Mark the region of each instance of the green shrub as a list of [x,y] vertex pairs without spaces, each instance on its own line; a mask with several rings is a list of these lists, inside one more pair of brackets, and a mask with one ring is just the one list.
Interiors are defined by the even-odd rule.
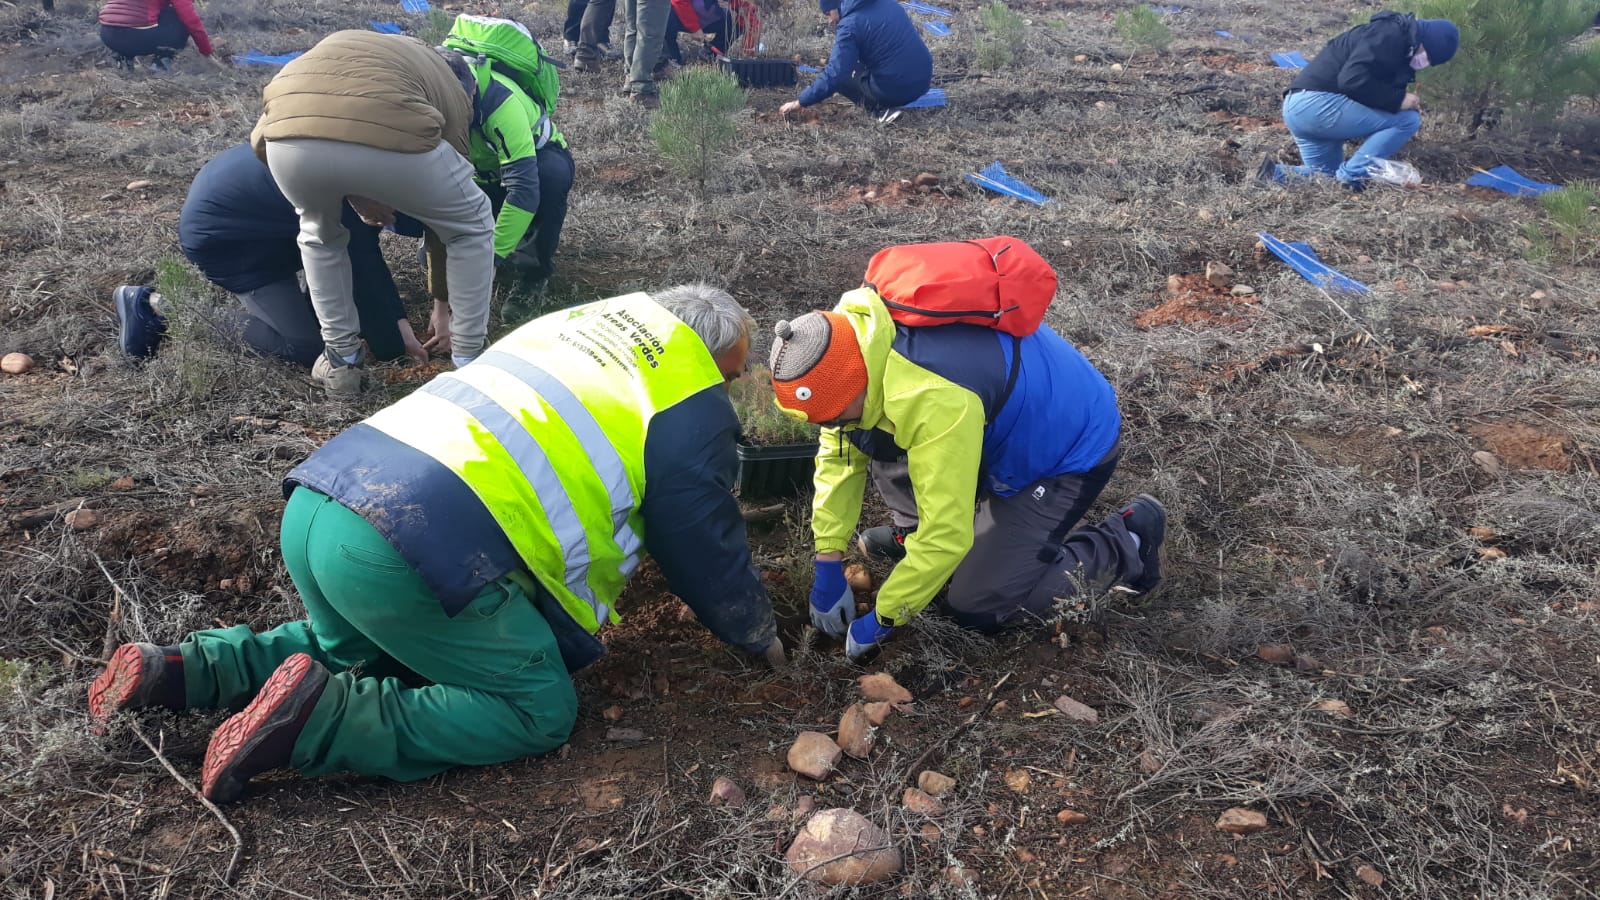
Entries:
[[1140,6],[1121,10],[1115,15],[1114,26],[1119,35],[1137,48],[1149,49],[1158,52],[1164,51],[1170,44],[1173,38],[1172,32],[1157,13],[1148,6]]
[[207,281],[182,258],[166,255],[156,263],[155,292],[161,296],[160,309],[166,321],[166,336],[162,349],[161,359],[173,367],[183,396],[193,401],[208,397],[231,363],[215,349],[216,338],[225,327]]
[[1592,0],[1410,0],[1408,9],[1423,18],[1448,18],[1461,29],[1461,44],[1457,54],[1449,63],[1424,70],[1418,78],[1427,107],[1447,110],[1475,132],[1480,128],[1544,121],[1559,113],[1571,96],[1593,96],[1600,88],[1600,42],[1579,42],[1593,25],[1600,4]]
[[650,132],[658,150],[672,169],[696,181],[700,197],[704,198],[710,173],[721,155],[733,144],[737,130],[731,114],[745,106],[746,95],[732,75],[712,67],[691,67],[662,86],[659,106],[650,123]]
[[818,426],[789,418],[777,407],[771,383],[770,371],[764,366],[756,365],[743,377],[735,380],[730,387],[730,396],[736,413],[741,421],[744,437],[748,442],[758,445],[776,445],[800,443],[817,440],[819,432]]
[[1026,36],[1026,23],[1022,16],[1008,7],[1002,0],[997,0],[981,9],[983,32],[977,43],[977,63],[981,69],[996,70],[1015,65],[1021,57]]
[[1561,188],[1540,195],[1539,203],[1548,216],[1553,235],[1534,235],[1535,229],[1528,231],[1533,256],[1549,257],[1560,251],[1574,264],[1595,255],[1600,235],[1600,224],[1596,215],[1596,205],[1600,200],[1600,183],[1589,181],[1575,181]]

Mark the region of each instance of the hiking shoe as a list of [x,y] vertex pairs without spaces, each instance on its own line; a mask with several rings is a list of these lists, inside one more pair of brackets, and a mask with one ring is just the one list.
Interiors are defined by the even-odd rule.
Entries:
[[600,71],[602,67],[601,60],[580,55],[575,57],[571,65],[571,69],[576,72],[592,73]]
[[172,58],[168,57],[155,57],[150,64],[150,70],[155,73],[161,73],[171,71],[173,62]]
[[623,50],[613,49],[609,43],[603,43],[596,46],[604,60],[619,61],[624,58]]
[[876,120],[878,124],[883,125],[891,124],[900,118],[903,112],[902,108],[895,108],[886,110],[879,114]]
[[564,39],[563,44],[564,53],[569,56],[574,56],[578,53],[579,42]]
[[118,710],[163,706],[170,709],[182,709],[184,705],[182,659],[177,647],[161,647],[152,643],[124,643],[113,654],[106,668],[89,687],[88,703],[91,716],[98,728]]
[[305,653],[295,653],[279,665],[247,707],[220,725],[209,742],[202,770],[202,792],[207,799],[217,803],[231,802],[239,797],[248,781],[254,776],[289,764],[293,747],[322,694],[329,677],[326,669]]
[[156,312],[150,301],[153,290],[149,287],[133,285],[123,285],[114,290],[113,299],[119,319],[119,342],[122,350],[128,356],[141,359],[154,355],[164,336],[166,324],[165,319]]
[[1267,154],[1253,175],[1253,181],[1262,184],[1273,184],[1278,183],[1280,179],[1278,163],[1272,154]]
[[648,109],[654,109],[658,107],[659,103],[659,94],[654,91],[645,92],[643,91],[630,91],[628,94],[630,100],[635,104]]
[[330,399],[341,401],[352,401],[360,398],[361,390],[362,368],[358,365],[351,365],[336,361],[330,357],[328,350],[314,361],[311,374],[314,380],[324,387]]
[[862,555],[870,558],[897,562],[905,557],[906,553],[904,546],[905,539],[916,528],[896,525],[875,526],[864,530],[858,535],[857,548]]
[[1166,530],[1167,514],[1163,505],[1154,497],[1148,494],[1141,494],[1120,511],[1126,529],[1140,538],[1138,554],[1144,570],[1140,577],[1131,581],[1123,581],[1126,587],[1138,593],[1145,593],[1154,589],[1161,581],[1160,558]]

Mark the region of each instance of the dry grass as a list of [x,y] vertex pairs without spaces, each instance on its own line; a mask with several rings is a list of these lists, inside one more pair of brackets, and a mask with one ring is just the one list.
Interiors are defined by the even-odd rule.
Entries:
[[[1054,321],[1116,384],[1126,423],[1124,461],[1101,506],[1147,489],[1172,513],[1167,587],[1135,606],[1112,593],[1064,623],[1065,643],[1033,633],[981,640],[930,617],[901,632],[882,661],[919,699],[880,733],[879,752],[825,787],[783,779],[774,764],[800,729],[832,729],[860,671],[803,627],[809,566],[804,502],[756,533],[756,555],[795,647],[793,673],[768,676],[665,615],[614,635],[611,657],[578,680],[585,713],[571,754],[400,784],[273,777],[229,814],[247,838],[238,884],[221,886],[231,839],[119,723],[105,741],[86,735],[81,693],[110,642],[164,640],[220,622],[266,626],[299,615],[275,545],[280,477],[322,439],[416,383],[373,390],[356,412],[326,408],[300,374],[197,333],[138,370],[117,359],[110,288],[147,279],[169,255],[187,179],[211,155],[248,134],[267,70],[214,71],[187,53],[172,77],[117,77],[97,48],[90,4],[63,1],[53,17],[27,2],[0,8],[0,154],[0,346],[38,357],[42,373],[0,383],[0,771],[0,881],[21,894],[807,897],[779,862],[794,826],[765,816],[805,794],[862,811],[897,835],[910,863],[904,881],[853,895],[974,896],[1378,896],[1355,872],[1371,864],[1394,896],[1589,897],[1600,874],[1600,698],[1596,471],[1600,268],[1529,258],[1523,227],[1546,222],[1537,204],[1457,189],[1471,169],[1506,162],[1546,181],[1596,175],[1595,123],[1581,107],[1554,131],[1467,139],[1433,120],[1409,154],[1432,184],[1419,191],[1254,190],[1241,182],[1263,154],[1292,147],[1272,123],[1285,72],[1246,66],[1281,48],[1311,52],[1346,23],[1346,11],[1200,0],[1169,21],[1177,39],[1161,58],[1128,60],[1108,4],[1012,3],[1029,22],[1020,67],[980,78],[971,41],[980,4],[960,4],[951,38],[929,38],[951,106],[882,128],[844,105],[824,105],[819,126],[774,117],[787,92],[753,91],[736,152],[702,201],[653,154],[642,111],[615,95],[616,72],[565,80],[561,121],[579,165],[552,303],[697,279],[730,287],[764,323],[832,303],[885,243],[1003,232],[1029,239],[1062,274]],[[301,49],[331,29],[407,17],[393,4],[211,0],[204,15],[228,53]],[[1238,322],[1136,328],[1170,274],[1198,272],[1209,259],[1228,262],[1260,300]],[[1255,250],[1256,231],[1307,242],[1373,293],[1329,297]],[[960,779],[936,843],[916,838],[898,799],[921,756]],[[818,64],[828,41],[809,0],[769,3],[767,47]],[[1037,208],[996,201],[959,177],[994,159],[1060,202]],[[145,719],[179,769],[192,770],[215,716]],[[80,496],[103,517],[96,530],[11,526],[19,512]],[[1503,441],[1512,426],[1549,438],[1564,464],[1546,470],[1516,463]],[[606,743],[599,709],[616,702],[653,736],[642,748]],[[1210,826],[1232,804],[1267,811],[1270,831],[1234,842]],[[926,170],[940,175],[938,191],[891,204],[860,197]],[[423,290],[409,242],[390,243],[391,263],[420,323]],[[717,774],[739,778],[752,797],[738,812],[703,804]],[[1062,693],[1096,706],[1101,723],[1087,728],[1041,713]],[[564,9],[516,1],[499,7],[552,35]],[[949,885],[939,871],[956,862],[982,875],[976,891]],[[1291,644],[1298,667],[1259,661],[1265,643]],[[195,323],[229,297],[199,291]],[[1472,458],[1492,444],[1503,459],[1492,475]],[[1055,823],[1062,807],[1089,814],[1083,827]],[[1018,768],[1033,776],[1025,794],[1004,785]]]

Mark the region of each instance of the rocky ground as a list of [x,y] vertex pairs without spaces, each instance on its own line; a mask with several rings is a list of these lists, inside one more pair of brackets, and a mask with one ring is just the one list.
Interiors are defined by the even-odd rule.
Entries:
[[[788,92],[755,90],[706,197],[666,168],[647,137],[648,113],[615,96],[616,72],[565,78],[559,118],[579,165],[552,306],[701,277],[729,287],[764,323],[834,302],[885,244],[1009,232],[1039,248],[1063,278],[1051,321],[1109,375],[1125,413],[1125,459],[1100,506],[1148,489],[1172,511],[1167,585],[1152,598],[1092,597],[1035,631],[989,640],[924,616],[864,670],[805,628],[809,561],[804,500],[765,506],[751,539],[793,652],[789,672],[765,671],[713,641],[647,566],[633,582],[604,660],[578,677],[582,719],[560,753],[406,784],[273,774],[219,817],[189,791],[216,714],[128,716],[100,738],[87,732],[83,691],[115,644],[241,622],[263,628],[300,615],[276,548],[281,476],[323,440],[439,371],[383,368],[357,411],[328,407],[302,373],[231,350],[213,328],[222,297],[183,266],[173,232],[188,180],[207,158],[248,134],[269,68],[214,69],[187,53],[171,75],[117,74],[97,41],[90,4],[65,0],[50,15],[22,0],[0,11],[0,354],[0,392],[0,881],[13,896],[1054,897],[1418,896],[1591,897],[1600,878],[1600,612],[1597,602],[1600,278],[1589,246],[1558,242],[1537,203],[1462,187],[1472,170],[1507,163],[1545,182],[1600,175],[1593,103],[1578,103],[1552,127],[1478,133],[1433,110],[1407,156],[1427,178],[1420,188],[1257,190],[1247,180],[1264,153],[1293,154],[1275,100],[1288,80],[1269,51],[1314,51],[1366,4],[1197,0],[1166,18],[1178,38],[1166,53],[1135,52],[1112,27],[1118,3],[1017,1],[1029,24],[1019,65],[996,73],[977,68],[978,3],[950,1],[952,35],[928,38],[950,105],[881,127],[839,102],[791,122],[774,114]],[[439,24],[378,0],[209,0],[201,10],[225,54],[292,52],[335,29],[391,20],[419,34]],[[111,288],[154,279],[183,301],[168,348],[142,369],[118,359]],[[828,43],[809,0],[768,1],[768,49],[819,66]],[[1258,232],[1307,243],[1370,294],[1324,294],[1258,247]],[[1056,202],[1037,207],[989,194],[961,177],[996,160]],[[410,243],[393,241],[389,258],[421,329],[425,297]],[[464,9],[511,14],[552,36],[562,5],[513,1]],[[894,871],[859,887],[813,882]],[[840,840],[867,852],[835,861]]]

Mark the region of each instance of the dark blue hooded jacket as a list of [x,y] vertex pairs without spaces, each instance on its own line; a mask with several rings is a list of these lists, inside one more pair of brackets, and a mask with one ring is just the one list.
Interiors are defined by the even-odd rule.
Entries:
[[[258,159],[246,143],[225,150],[202,167],[192,183],[179,218],[179,242],[185,256],[211,281],[231,293],[246,293],[294,276],[303,266],[297,239],[300,229],[298,214],[276,185],[267,166]],[[350,233],[348,248],[358,308],[389,311],[385,318],[393,322],[405,316],[404,307],[380,249],[377,229],[362,222],[347,203],[341,220]]]
[[1370,108],[1393,113],[1399,112],[1409,86],[1417,77],[1409,61],[1419,47],[1427,47],[1432,65],[1441,65],[1453,58],[1459,43],[1459,31],[1450,21],[1439,19],[1417,20],[1413,15],[1387,11],[1374,14],[1369,22],[1356,26],[1333,38],[1295,78],[1288,89],[1340,94]]
[[858,71],[864,72],[880,101],[887,106],[900,106],[922,96],[931,86],[932,57],[911,19],[895,0],[842,0],[821,0],[820,6],[825,11],[837,6],[842,12],[827,68],[799,97],[800,106],[808,107],[821,102],[838,91],[838,86]]

